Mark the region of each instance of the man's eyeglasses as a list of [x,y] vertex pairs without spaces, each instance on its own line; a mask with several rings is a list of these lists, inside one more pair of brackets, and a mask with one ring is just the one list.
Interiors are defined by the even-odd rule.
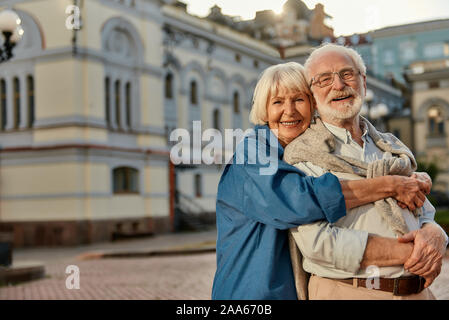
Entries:
[[343,69],[338,72],[330,72],[322,73],[312,78],[310,83],[310,87],[313,85],[317,85],[317,86],[322,88],[333,84],[334,80],[335,74],[338,74],[341,80],[346,81],[350,81],[354,80],[357,75],[361,74],[359,70],[355,70],[352,68],[346,68],[344,69]]

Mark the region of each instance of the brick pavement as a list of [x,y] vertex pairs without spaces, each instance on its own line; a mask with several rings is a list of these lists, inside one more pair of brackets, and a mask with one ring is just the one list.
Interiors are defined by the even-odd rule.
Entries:
[[[215,253],[204,254],[145,258],[108,259],[90,260],[81,261],[72,259],[53,262],[47,265],[47,277],[43,279],[7,287],[0,288],[0,299],[4,300],[39,299],[59,300],[63,299],[74,300],[84,299],[89,300],[102,300],[106,299],[119,300],[170,300],[174,299],[189,300],[205,300],[210,299],[213,277],[215,270]],[[80,289],[67,289],[65,269],[70,264],[78,265],[80,272]]]
[[[110,259],[88,260],[83,261],[72,259],[53,262],[47,265],[47,278],[13,286],[0,288],[0,299],[4,300],[39,299],[48,299],[53,300],[70,299],[102,300],[106,299],[119,300],[170,300],[174,299],[185,300],[206,300],[210,299],[213,276],[215,271],[215,253],[204,254],[143,258]],[[449,257],[446,257],[440,275],[431,287],[432,291],[438,299],[449,299]],[[65,269],[70,264],[78,265],[80,272],[80,289],[67,289],[65,285],[66,278]]]
[[[210,299],[212,283],[216,265],[214,253],[171,256],[158,256],[147,258],[136,258],[85,260],[78,259],[80,254],[87,251],[98,250],[152,249],[211,242],[216,236],[215,230],[201,233],[161,235],[153,238],[115,243],[98,244],[79,248],[67,248],[16,250],[14,259],[31,259],[45,261],[47,277],[43,279],[7,287],[0,287],[0,300],[41,299],[77,299],[98,300],[111,299],[123,300],[127,299],[140,300],[169,300],[173,299],[186,300],[205,300]],[[431,287],[432,291],[438,299],[449,299],[449,251],[447,251],[442,270],[440,275]],[[68,276],[65,272],[66,267],[72,264],[78,266],[80,270],[80,289],[67,289],[65,283]]]

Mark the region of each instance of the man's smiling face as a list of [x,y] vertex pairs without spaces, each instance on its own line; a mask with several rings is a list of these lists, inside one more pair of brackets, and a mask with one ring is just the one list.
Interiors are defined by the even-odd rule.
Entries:
[[321,117],[325,121],[332,122],[338,120],[344,120],[352,118],[359,114],[363,101],[364,94],[366,87],[366,77],[360,74],[359,71],[350,57],[343,53],[333,51],[322,53],[310,67],[309,75],[315,79],[324,73],[341,72],[345,70],[354,70],[354,78],[350,80],[344,80],[337,74],[332,74],[333,80],[332,84],[327,86],[321,87],[314,82],[311,89],[317,104],[317,108]]

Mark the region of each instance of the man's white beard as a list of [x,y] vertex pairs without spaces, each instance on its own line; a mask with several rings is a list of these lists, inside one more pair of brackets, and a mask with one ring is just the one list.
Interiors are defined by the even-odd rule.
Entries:
[[344,105],[342,105],[337,109],[331,106],[331,101],[327,102],[329,103],[323,102],[321,103],[317,101],[317,108],[319,113],[322,118],[330,120],[345,120],[353,118],[359,114],[362,108],[363,100],[360,93],[353,90],[353,99],[352,103],[347,101]]

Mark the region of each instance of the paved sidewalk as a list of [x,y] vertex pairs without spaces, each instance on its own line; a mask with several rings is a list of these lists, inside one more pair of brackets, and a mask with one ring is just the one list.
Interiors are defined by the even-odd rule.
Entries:
[[[21,262],[33,260],[42,262],[46,269],[46,277],[40,280],[0,288],[0,300],[7,299],[19,300],[24,299],[84,299],[88,300],[123,299],[150,299],[155,300],[160,299],[195,300],[210,299],[213,278],[216,267],[214,250],[216,237],[216,230],[201,232],[192,232],[157,235],[149,238],[102,243],[70,248],[49,248],[15,249],[13,255],[13,262]],[[449,300],[449,249],[445,257],[441,274],[432,285],[431,289],[437,299]],[[81,290],[67,290],[66,285],[66,269],[67,265],[76,265],[80,268]],[[108,257],[108,259],[96,259],[101,257]],[[190,253],[184,255],[178,253]]]
[[106,255],[120,255],[137,256],[146,254],[178,251],[179,253],[182,251],[188,252],[193,250],[202,251],[210,251],[215,248],[216,236],[216,229],[199,232],[188,232],[161,234],[139,239],[130,239],[99,243],[74,247],[64,247],[26,248],[13,249],[13,263],[16,261],[39,261],[44,263],[55,262],[74,258],[79,259],[99,258]]
[[[216,268],[215,257],[216,229],[200,232],[190,232],[163,234],[145,238],[94,244],[76,247],[54,248],[36,248],[14,249],[13,254],[13,264],[36,261],[45,265],[46,276],[42,279],[9,286],[0,287],[0,300],[21,300],[25,299],[36,300],[59,300],[64,299],[73,300],[121,300],[125,299],[140,300],[205,300],[210,299],[214,273]],[[67,266],[75,266],[79,269],[80,289],[69,289],[66,282],[69,276]],[[108,259],[98,259],[106,256]]]

